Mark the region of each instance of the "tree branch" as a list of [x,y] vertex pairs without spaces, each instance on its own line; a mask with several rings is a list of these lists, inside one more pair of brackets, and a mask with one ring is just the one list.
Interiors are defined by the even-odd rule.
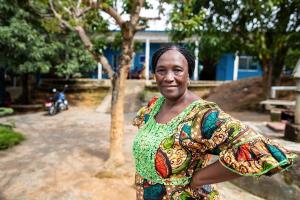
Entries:
[[141,25],[139,25],[139,21],[142,20],[146,22],[152,20],[159,20],[161,19],[160,14],[161,16],[162,10],[161,1],[159,1],[159,7],[158,5],[159,12],[157,17],[148,17],[140,16],[140,12],[142,7],[144,6],[145,2],[144,0],[137,0],[134,8],[131,14],[132,18],[131,16],[130,22],[135,26],[136,26],[136,30],[142,30],[146,28],[147,28],[147,26]]
[[106,13],[113,18],[120,27],[123,27],[121,26],[125,23],[122,18],[115,9],[109,6],[110,7],[103,7],[103,5],[101,4],[99,4],[99,9],[100,9]]
[[74,29],[67,21],[63,20],[61,15],[55,10],[53,0],[49,0],[50,7],[55,17],[59,20],[62,25],[70,29],[70,30],[74,30]]
[[137,25],[135,29],[137,31],[145,30],[145,29],[149,27],[146,25]]
[[97,61],[98,62],[100,62],[105,70],[107,71],[110,78],[111,78],[114,72],[113,71],[108,61],[105,56],[95,53],[94,48],[93,50],[93,45],[89,37],[86,33],[83,27],[81,26],[76,26],[74,30],[77,31],[78,34],[85,47],[94,57]]
[[140,19],[140,13],[141,9],[144,4],[144,0],[136,0],[133,6],[134,6],[130,15],[130,22],[134,27],[137,26]]
[[[85,8],[80,10],[81,11],[76,12],[76,17],[79,18],[80,17],[92,9],[92,7],[87,7]],[[80,9],[76,9],[78,10]]]
[[63,7],[63,8],[68,14],[72,16],[72,14],[71,10],[62,5],[61,1],[58,1],[59,5]]
[[79,9],[81,4],[81,0],[78,0],[77,3],[77,4],[76,8]]
[[161,17],[159,16],[157,17],[140,17],[141,20],[149,21],[150,20],[161,20]]

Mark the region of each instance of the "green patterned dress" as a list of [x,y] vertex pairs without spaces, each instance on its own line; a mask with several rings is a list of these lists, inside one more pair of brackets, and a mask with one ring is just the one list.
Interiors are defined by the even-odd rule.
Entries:
[[292,165],[293,159],[295,155],[289,152],[281,146],[257,133],[247,126],[225,113],[214,103],[202,100],[202,99],[195,101],[185,108],[184,111],[165,124],[161,124],[156,122],[154,117],[159,111],[165,99],[162,96],[153,98],[146,106],[140,109],[134,121],[134,125],[138,126],[139,130],[135,138],[133,146],[133,152],[136,168],[136,182],[137,199],[149,200],[172,199],[176,200],[191,199],[199,199],[203,200],[214,199],[218,199],[218,193],[212,185],[206,185],[195,190],[189,187],[190,180],[194,172],[208,165],[211,155],[218,155],[220,161],[225,167],[234,172],[244,176],[259,176],[263,174],[270,175],[287,168]]

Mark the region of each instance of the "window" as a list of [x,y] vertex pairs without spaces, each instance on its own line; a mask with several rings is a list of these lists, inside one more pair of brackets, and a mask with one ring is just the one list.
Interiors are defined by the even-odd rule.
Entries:
[[255,57],[249,56],[239,56],[239,69],[244,70],[258,70],[259,66],[259,61]]

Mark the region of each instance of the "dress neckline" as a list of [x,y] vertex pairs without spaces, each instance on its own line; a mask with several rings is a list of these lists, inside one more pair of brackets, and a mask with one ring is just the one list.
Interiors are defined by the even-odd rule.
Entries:
[[199,102],[200,102],[201,99],[196,100],[191,103],[182,110],[179,114],[175,116],[170,120],[166,123],[160,123],[156,121],[155,117],[158,113],[160,111],[161,107],[165,100],[166,99],[162,96],[160,96],[155,103],[151,117],[155,124],[159,126],[168,126],[173,124],[179,121],[180,121],[185,118],[188,113],[190,113],[190,112],[194,106],[195,105]]

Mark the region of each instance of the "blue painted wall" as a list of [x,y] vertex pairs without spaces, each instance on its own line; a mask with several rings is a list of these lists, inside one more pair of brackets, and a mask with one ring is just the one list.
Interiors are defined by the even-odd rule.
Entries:
[[[137,52],[136,52],[134,60],[134,66],[138,68],[140,70],[142,68],[143,64],[139,61],[142,59],[140,58],[145,56],[145,42],[142,46],[141,50]],[[150,58],[149,62],[150,70],[151,70],[152,61],[152,57],[155,51],[159,49],[160,47],[161,49],[161,44],[157,43],[150,43]]]
[[[232,53],[229,53],[222,55],[219,62],[217,66],[216,75],[216,80],[233,80],[234,61],[235,55]],[[247,70],[239,69],[238,72],[238,79],[240,79],[252,77],[258,77],[262,76],[262,72],[261,67],[260,65],[257,70]]]
[[118,65],[118,59],[120,55],[120,52],[119,51],[115,51],[109,48],[107,48],[104,52],[105,57],[109,60],[108,61],[112,67],[114,71],[115,69],[116,71],[116,69]]
[[216,80],[231,80],[233,79],[233,75],[234,59],[234,54],[230,53],[228,53],[221,56],[220,60],[217,65],[216,76]]
[[[145,57],[145,43],[143,43],[141,48],[139,51],[135,52],[134,61],[131,66],[130,71],[139,70],[137,71],[141,70],[143,66],[142,59],[141,57]],[[120,55],[120,52],[112,50],[109,48],[107,48],[104,52],[104,54],[107,58],[109,62],[112,66],[114,70],[115,70],[119,63],[118,64],[118,60],[117,60]],[[151,71],[151,63],[152,65],[151,59],[155,51],[161,47],[161,44],[157,43],[150,43],[150,62],[149,60],[150,68]]]
[[[235,55],[232,53],[226,53],[221,56],[220,60],[217,65],[216,74],[216,80],[233,80],[233,76],[234,62]],[[131,72],[135,71],[139,71],[143,68],[143,64],[141,61],[141,57],[145,57],[145,43],[144,43],[139,51],[137,51],[135,55],[134,60],[130,69]],[[119,63],[118,64],[118,59],[120,55],[120,52],[111,50],[112,49],[107,48],[104,52],[104,54],[107,58],[109,62],[112,66],[114,70],[115,70]],[[239,69],[238,72],[238,79],[242,79],[244,78],[262,76],[262,71],[260,65],[257,70],[243,70]],[[153,55],[156,50],[162,47],[162,44],[158,43],[150,43],[150,62],[149,60],[150,68],[150,73],[151,71],[151,63],[152,65],[151,59]],[[104,73],[102,78],[107,78],[107,77]]]
[[257,69],[259,70],[239,70],[238,73],[238,79],[240,79],[252,77],[262,77],[263,74],[261,68]]

